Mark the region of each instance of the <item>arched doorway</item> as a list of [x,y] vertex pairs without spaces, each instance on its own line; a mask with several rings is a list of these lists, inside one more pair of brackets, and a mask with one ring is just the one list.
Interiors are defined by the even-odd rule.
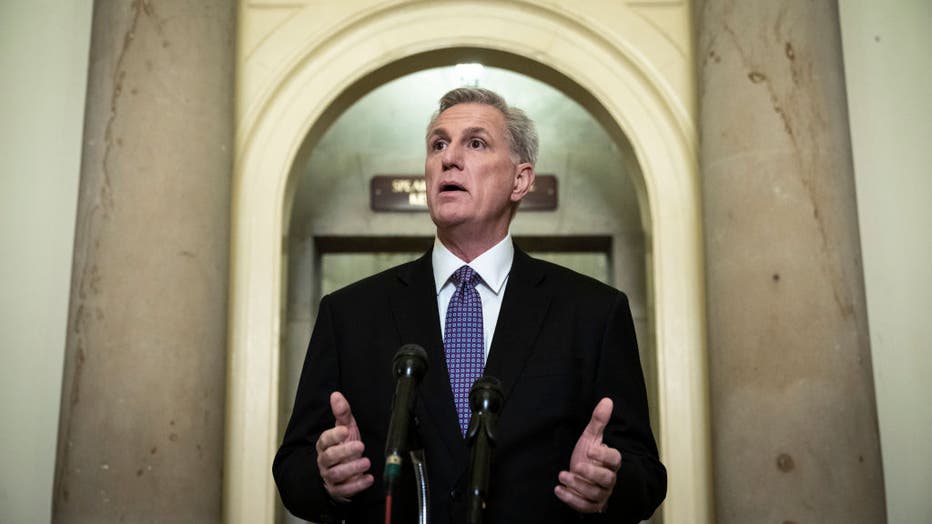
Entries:
[[[425,125],[444,91],[468,83],[492,89],[524,109],[536,124],[542,151],[536,167],[542,193],[549,187],[554,208],[521,210],[510,229],[518,246],[531,255],[553,261],[623,290],[627,294],[633,314],[652,407],[657,408],[655,362],[646,289],[645,230],[632,177],[626,170],[637,163],[624,155],[632,150],[629,144],[619,144],[581,104],[548,84],[510,70],[472,62],[418,70],[377,86],[352,104],[326,130],[315,145],[307,145],[308,159],[296,158],[296,186],[288,230],[286,304],[283,313],[279,424],[282,429],[289,418],[320,298],[338,288],[419,256],[432,244],[433,228],[422,200],[424,193],[409,186],[410,177],[419,177],[423,170]],[[370,200],[375,191],[369,184],[375,181],[395,182],[406,203],[392,209],[372,209]],[[501,63],[516,62],[510,56],[459,48],[441,53],[457,60],[475,60],[478,56]],[[655,434],[660,435],[656,410],[652,416]],[[473,73],[465,79],[463,70]]]
[[[657,388],[661,454],[671,473],[665,516],[669,522],[710,520],[711,509],[701,256],[701,242],[695,160],[695,134],[681,110],[649,68],[643,67],[628,49],[554,11],[495,1],[481,15],[464,3],[416,3],[353,20],[324,41],[309,42],[262,100],[243,114],[237,144],[234,196],[230,347],[224,501],[226,520],[233,522],[269,522],[273,514],[275,497],[269,466],[277,443],[280,351],[285,270],[283,252],[296,178],[294,168],[326,126],[367,90],[397,76],[437,64],[452,64],[450,53],[475,52],[483,63],[498,65],[544,80],[578,101],[632,149],[630,158],[637,160],[640,208],[647,233],[649,284],[656,350]],[[423,23],[432,18],[459,18],[456,27],[437,28]],[[506,29],[521,26],[521,35]]]

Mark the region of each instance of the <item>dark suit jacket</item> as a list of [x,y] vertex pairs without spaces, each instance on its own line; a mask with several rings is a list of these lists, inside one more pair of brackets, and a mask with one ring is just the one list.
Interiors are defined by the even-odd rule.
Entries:
[[[485,522],[493,524],[576,522],[580,520],[617,523],[634,522],[649,517],[665,496],[666,478],[649,425],[645,387],[627,298],[615,289],[561,267],[531,258],[517,248],[485,371],[501,380],[505,398],[493,460]],[[293,412],[272,469],[285,507],[297,516],[325,523],[334,516],[352,522],[384,522],[384,495],[381,480],[384,464],[384,447],[394,388],[392,359],[399,346],[411,342],[425,347],[430,364],[415,401],[415,437],[424,447],[431,490],[431,523],[457,523],[465,521],[465,496],[469,451],[459,431],[444,355],[430,253],[420,258],[358,282],[323,298],[304,364]],[[615,408],[603,440],[622,453],[622,466],[605,514],[582,518],[553,495],[559,470],[568,469],[570,455],[599,398],[612,397]],[[315,443],[320,433],[334,425],[328,395],[337,390],[346,395],[358,424],[376,483],[347,504],[334,504],[325,493],[316,465]],[[394,497],[394,523],[416,522],[413,488]],[[402,487],[413,486],[413,477],[402,479]]]

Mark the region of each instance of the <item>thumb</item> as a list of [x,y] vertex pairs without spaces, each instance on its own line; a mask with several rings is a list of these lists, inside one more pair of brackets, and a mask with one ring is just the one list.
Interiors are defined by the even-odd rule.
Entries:
[[591,437],[601,440],[605,429],[610,419],[613,409],[613,402],[610,398],[606,397],[601,399],[594,409],[590,420],[584,432]]
[[330,395],[330,403],[332,412],[336,421],[336,426],[346,426],[350,428],[354,427],[356,423],[351,410],[350,405],[342,393],[335,391]]

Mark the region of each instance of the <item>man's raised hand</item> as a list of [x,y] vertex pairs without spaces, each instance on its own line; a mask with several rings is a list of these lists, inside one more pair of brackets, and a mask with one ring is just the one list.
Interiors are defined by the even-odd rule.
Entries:
[[558,476],[559,484],[555,488],[555,494],[562,501],[577,511],[583,513],[592,513],[604,511],[609,497],[613,490],[616,480],[616,474],[621,464],[622,458],[619,451],[602,443],[603,434],[612,414],[613,402],[608,398],[603,398],[594,409],[590,421],[577,442],[570,459],[569,471],[561,471]]
[[360,433],[348,401],[340,392],[333,392],[330,398],[331,409],[336,421],[334,427],[323,432],[318,439],[316,444],[318,468],[326,489],[332,498],[339,501],[346,501],[351,497],[371,486],[375,479],[368,471],[371,465],[369,459],[363,456],[365,447],[361,439]]

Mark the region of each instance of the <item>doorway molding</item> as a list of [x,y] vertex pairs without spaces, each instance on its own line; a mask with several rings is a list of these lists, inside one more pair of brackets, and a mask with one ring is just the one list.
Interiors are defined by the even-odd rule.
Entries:
[[696,155],[697,135],[687,105],[631,41],[564,8],[505,0],[484,2],[481,10],[472,2],[385,2],[343,18],[341,23],[308,35],[306,29],[318,26],[319,9],[310,5],[296,10],[261,44],[265,47],[292,43],[280,68],[265,72],[266,83],[260,89],[249,67],[237,78],[239,96],[251,97],[248,104],[239,100],[233,191],[228,375],[223,500],[225,523],[272,523],[277,500],[270,466],[278,444],[279,366],[285,293],[285,250],[297,171],[294,166],[327,125],[382,75],[399,76],[396,66],[412,56],[435,57],[452,49],[471,48],[516,57],[518,72],[535,76],[524,64],[537,63],[571,81],[559,87],[578,100],[591,101],[587,109],[623,134],[637,165],[639,198],[647,241],[649,297],[656,352],[660,452],[669,472],[668,496],[662,508],[665,522],[713,522],[700,196]]

